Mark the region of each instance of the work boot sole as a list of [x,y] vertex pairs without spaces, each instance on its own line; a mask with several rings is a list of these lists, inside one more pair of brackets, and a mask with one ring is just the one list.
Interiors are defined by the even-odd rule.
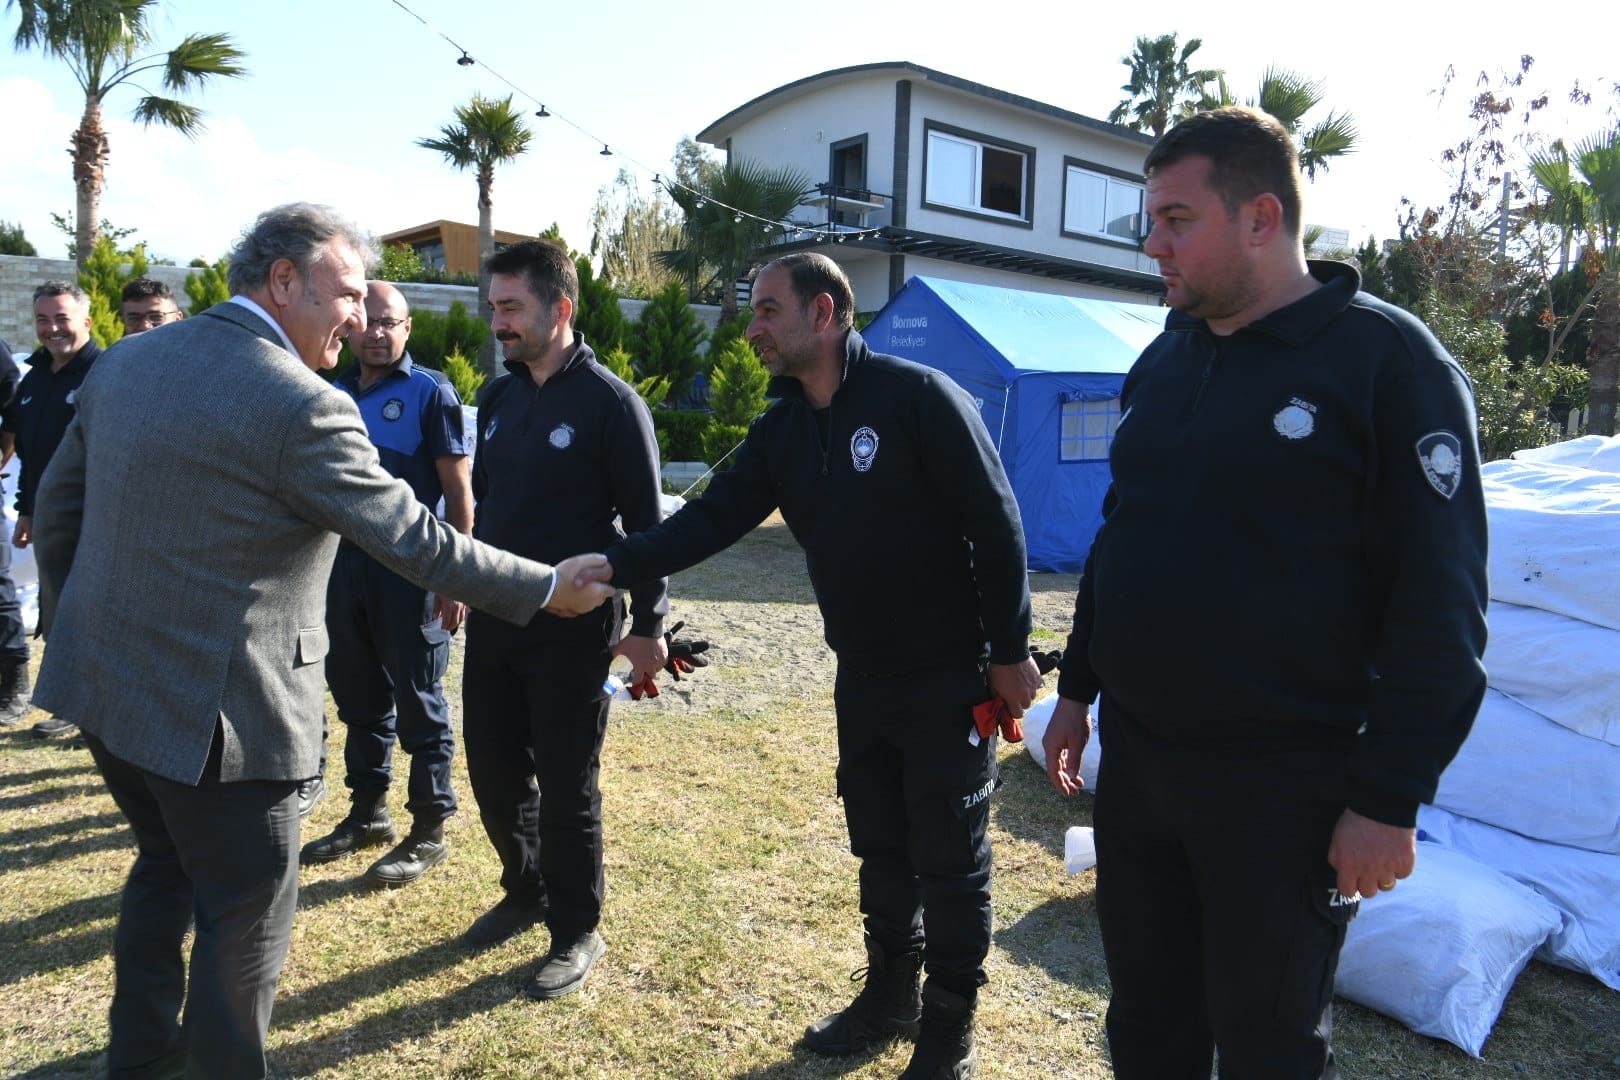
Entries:
[[396,887],[410,884],[418,880],[429,870],[444,863],[448,857],[448,845],[442,843],[415,862],[414,871],[406,873],[387,873],[393,868],[401,866],[405,860],[386,862],[381,859],[367,870],[365,877],[368,881],[376,885],[388,887]]
[[398,837],[397,829],[391,829],[387,833],[360,840],[352,847],[339,850],[330,849],[316,850],[317,841],[303,847],[300,851],[300,865],[322,864],[337,861],[369,848],[395,844]]

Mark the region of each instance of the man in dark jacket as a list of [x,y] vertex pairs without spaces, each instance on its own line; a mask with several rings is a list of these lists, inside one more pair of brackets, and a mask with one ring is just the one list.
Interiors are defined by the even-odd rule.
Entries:
[[[0,416],[18,457],[17,518],[11,543],[19,549],[28,547],[33,539],[33,503],[41,479],[73,416],[79,387],[102,350],[92,337],[89,296],[75,283],[48,280],[33,291],[36,332],[42,344],[28,359],[30,368]],[[0,651],[0,700],[26,712],[28,653],[19,618]],[[42,737],[71,734],[78,726],[71,720],[53,716],[34,725],[33,732]]]
[[1364,899],[1394,888],[1415,866],[1415,815],[1467,734],[1484,690],[1486,528],[1471,390],[1463,371],[1415,317],[1362,293],[1353,267],[1305,261],[1297,155],[1290,135],[1257,109],[1225,108],[1184,121],[1160,140],[1144,163],[1152,228],[1143,250],[1158,261],[1174,313],[1125,380],[1104,519],[1082,575],[1054,713],[1044,740],[1052,782],[1072,794],[1090,725],[1086,704],[1103,692],[1102,757],[1095,811],[1098,915],[1112,988],[1106,1028],[1114,1067],[1121,1080],[1207,1078],[1217,1048],[1223,1076],[1336,1077],[1330,1042],[1333,978],[1346,927]]
[[802,546],[838,668],[835,695],[839,753],[837,781],[859,874],[868,959],[866,984],[849,1007],[809,1026],[803,1044],[817,1054],[852,1054],[900,1034],[917,1040],[904,1080],[970,1077],[976,1065],[972,1023],[991,933],[989,799],[997,783],[994,738],[979,738],[972,708],[998,694],[1013,717],[1022,717],[1041,681],[1027,650],[1031,616],[1023,534],[1017,506],[991,440],[968,394],[934,369],[870,351],[852,325],[855,299],[842,269],[820,254],[791,254],[766,266],[754,279],[748,335],[774,376],[778,401],[753,424],[731,470],[715,476],[704,494],[655,529],[628,537],[607,551],[618,584],[632,584],[693,565],[734,543],[777,508]]

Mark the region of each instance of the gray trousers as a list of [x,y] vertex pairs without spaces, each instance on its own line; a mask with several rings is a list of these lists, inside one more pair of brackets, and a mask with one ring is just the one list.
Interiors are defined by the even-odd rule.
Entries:
[[[263,1078],[266,1074],[264,1045],[279,975],[287,952],[296,904],[299,827],[295,781],[219,782],[219,740],[196,787],[164,779],[114,756],[88,732],[85,740],[112,796],[134,831],[139,851],[123,892],[114,948],[115,986],[110,1015],[109,1076],[139,1076],[162,1057],[185,1050],[187,1077]],[[189,992],[181,942],[194,919],[196,932],[191,952]]]

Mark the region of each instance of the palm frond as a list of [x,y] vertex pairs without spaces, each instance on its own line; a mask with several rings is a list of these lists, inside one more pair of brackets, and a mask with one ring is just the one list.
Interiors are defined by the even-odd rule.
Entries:
[[187,36],[167,54],[164,77],[164,86],[171,91],[183,91],[202,84],[212,77],[240,77],[246,74],[246,67],[240,62],[245,59],[245,54],[233,44],[229,35],[221,33]]
[[139,100],[133,112],[133,119],[146,125],[159,124],[173,129],[189,138],[196,138],[204,126],[202,119],[203,113],[199,107],[174,99],[148,95]]

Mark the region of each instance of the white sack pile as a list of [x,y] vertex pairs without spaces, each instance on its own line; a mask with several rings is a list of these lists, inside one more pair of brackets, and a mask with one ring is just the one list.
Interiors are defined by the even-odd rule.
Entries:
[[1434,807],[1422,808],[1418,871],[1394,892],[1368,900],[1350,927],[1336,985],[1339,994],[1394,1016],[1417,1031],[1445,1038],[1477,1057],[1513,981],[1531,955],[1620,986],[1620,771],[1620,438],[1589,437],[1485,465],[1483,472],[1490,532],[1490,641],[1485,659],[1490,687],[1469,738],[1441,780]]

